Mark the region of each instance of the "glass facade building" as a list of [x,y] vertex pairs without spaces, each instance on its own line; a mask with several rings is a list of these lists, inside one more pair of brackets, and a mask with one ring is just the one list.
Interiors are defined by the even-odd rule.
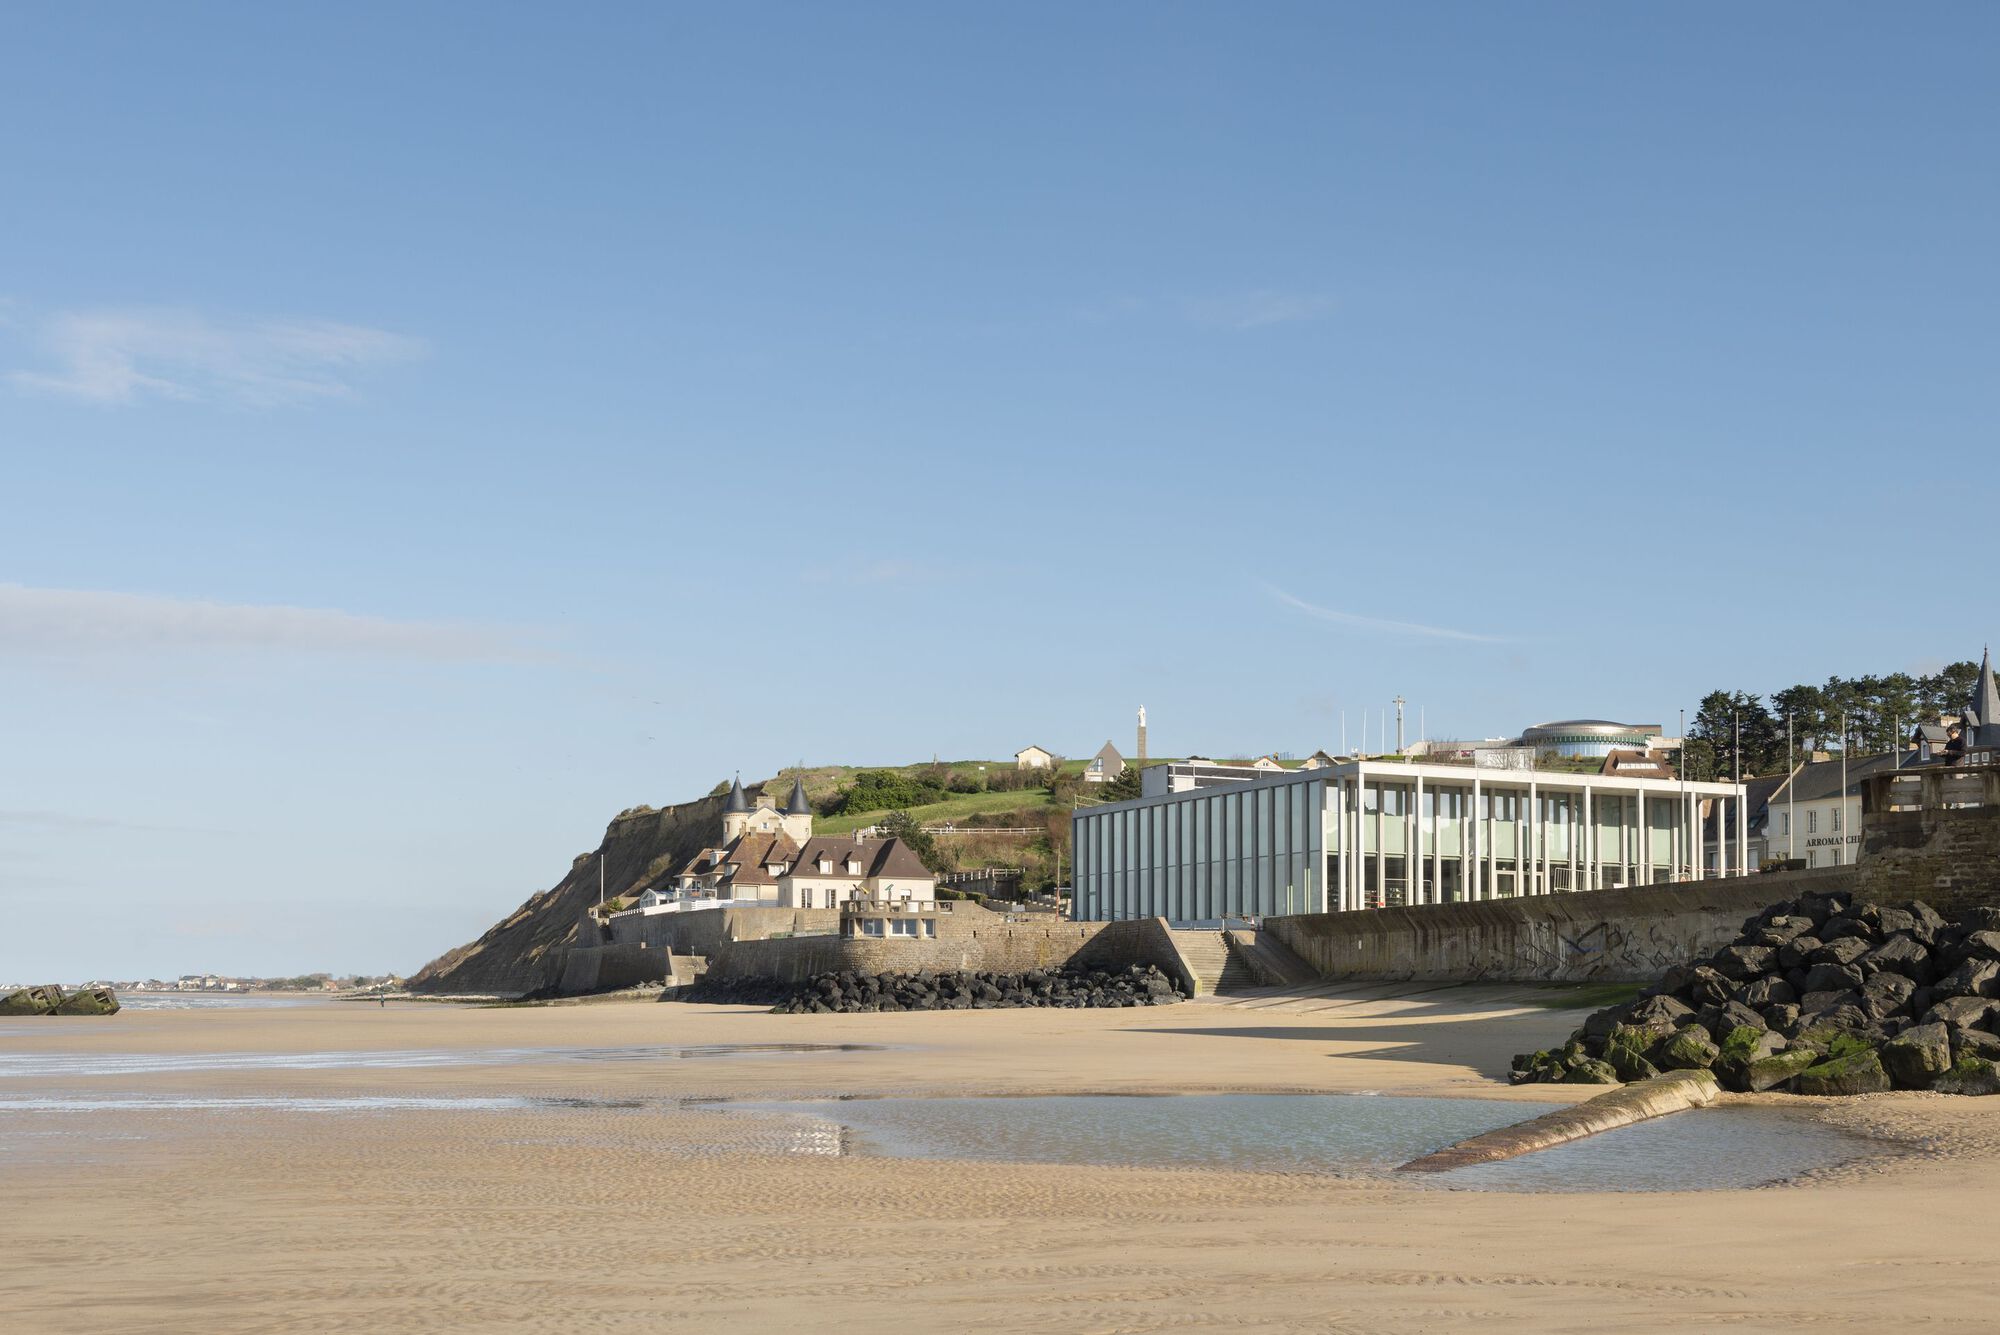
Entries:
[[[1332,767],[1273,775],[1246,782],[1081,809],[1073,814],[1074,916],[1083,921],[1159,916],[1177,924],[1303,913],[1487,900],[1694,879],[1704,875],[1702,816],[1716,802],[1744,803],[1742,785],[1389,762],[1352,762]],[[1718,859],[1729,873],[1745,869],[1748,849],[1709,849],[1710,876]]]

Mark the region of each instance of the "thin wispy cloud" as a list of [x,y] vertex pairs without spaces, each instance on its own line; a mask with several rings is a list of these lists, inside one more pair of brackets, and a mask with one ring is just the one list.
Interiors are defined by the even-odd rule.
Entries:
[[831,563],[810,568],[803,575],[810,584],[877,585],[912,583],[927,577],[926,569],[909,561],[885,558]]
[[378,329],[321,320],[218,321],[194,312],[169,310],[106,310],[56,313],[39,322],[13,321],[46,366],[9,370],[5,379],[17,389],[115,405],[153,399],[272,408],[351,394],[357,376],[368,369],[419,358],[428,350],[424,341]]
[[1187,316],[1197,323],[1239,331],[1318,320],[1334,309],[1333,299],[1322,294],[1261,289],[1233,295],[1202,299],[1186,303]]
[[154,833],[187,832],[186,827],[166,826],[140,823],[104,816],[35,809],[0,809],[0,832],[11,828],[58,831],[124,831]]
[[1321,293],[1268,289],[1252,290],[1173,299],[1150,299],[1128,295],[1105,299],[1076,309],[1074,318],[1088,324],[1107,324],[1143,318],[1184,323],[1215,330],[1246,331],[1319,320],[1335,310],[1334,299]]
[[354,614],[338,610],[220,602],[148,594],[43,588],[0,583],[0,655],[15,657],[145,652],[167,650],[224,650],[367,655],[443,661],[512,660],[537,656],[519,635],[498,628],[450,622],[401,620]]
[[1499,643],[1502,637],[1418,623],[1372,617],[1319,606],[1271,586],[1266,592],[1283,604],[1312,617],[1359,630],[1388,634],[1481,643]]

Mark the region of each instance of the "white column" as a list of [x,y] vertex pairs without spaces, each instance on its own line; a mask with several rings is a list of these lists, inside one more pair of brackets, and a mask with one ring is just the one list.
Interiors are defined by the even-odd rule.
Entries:
[[1581,805],[1582,819],[1580,834],[1583,840],[1584,866],[1584,888],[1594,891],[1600,888],[1601,860],[1598,856],[1598,842],[1594,823],[1591,788],[1586,783],[1582,789]]
[[1422,844],[1423,838],[1423,824],[1422,807],[1424,792],[1422,775],[1415,775],[1411,792],[1411,804],[1407,827],[1405,866],[1407,881],[1410,887],[1409,903],[1425,903]]
[[1687,802],[1688,839],[1692,849],[1692,856],[1689,861],[1692,879],[1698,881],[1704,879],[1704,841],[1701,822],[1700,799],[1697,793],[1689,792]]
[[1432,795],[1433,816],[1430,837],[1432,842],[1431,863],[1432,871],[1431,880],[1434,902],[1444,902],[1442,896],[1442,856],[1445,788],[1437,788]]
[[1577,874],[1579,861],[1578,842],[1583,832],[1578,819],[1578,804],[1573,794],[1566,793],[1564,797],[1565,827],[1567,838],[1569,867],[1568,872],[1568,889],[1573,892],[1579,888]]
[[1744,875],[1754,870],[1748,866],[1747,801],[1747,791],[1739,791],[1736,798],[1737,854],[1737,863],[1739,875]]
[[[1635,796],[1634,804],[1637,845],[1634,862],[1638,883],[1642,885],[1650,884],[1652,880],[1652,849],[1649,826],[1648,793],[1642,788]],[[1670,841],[1678,848],[1678,840]]]
[[1482,822],[1480,805],[1482,792],[1480,779],[1475,769],[1471,789],[1471,805],[1467,819],[1467,847],[1470,858],[1468,896],[1472,901],[1480,901],[1489,897],[1484,869],[1487,844],[1485,828]]
[[1337,871],[1334,894],[1336,909],[1343,912],[1348,910],[1347,891],[1347,876],[1348,868],[1345,844],[1345,780],[1336,776],[1330,788],[1333,804],[1333,835],[1331,847],[1336,859]]
[[1378,903],[1386,904],[1386,853],[1384,845],[1384,837],[1386,826],[1385,803],[1382,796],[1378,794],[1372,833],[1374,845],[1373,855],[1375,892]]
[[1532,894],[1544,893],[1546,888],[1541,872],[1540,838],[1541,826],[1538,802],[1538,786],[1532,777],[1529,782],[1523,813],[1525,819],[1527,879],[1525,893]]

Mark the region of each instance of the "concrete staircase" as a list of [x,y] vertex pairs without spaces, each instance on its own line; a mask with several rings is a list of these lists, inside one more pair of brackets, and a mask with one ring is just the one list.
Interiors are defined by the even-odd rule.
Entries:
[[1297,988],[1310,986],[1323,981],[1318,973],[1273,935],[1253,929],[1233,929],[1224,933],[1232,956],[1241,961],[1260,986],[1282,988]]
[[1180,956],[1187,974],[1195,983],[1195,995],[1208,995],[1258,986],[1258,979],[1229,946],[1223,932],[1183,929],[1167,931],[1176,951]]

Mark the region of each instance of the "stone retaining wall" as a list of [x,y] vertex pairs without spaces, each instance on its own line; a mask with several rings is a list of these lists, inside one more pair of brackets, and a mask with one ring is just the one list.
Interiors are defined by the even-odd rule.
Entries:
[[1930,807],[1907,811],[1869,811],[1864,818],[1859,891],[1867,898],[1890,904],[1919,898],[1948,915],[1973,907],[2000,904],[2000,804],[1959,809]]
[[641,983],[662,982],[671,976],[672,965],[667,951],[630,944],[613,944],[596,947],[571,947],[566,951],[559,989],[566,996],[635,986]]
[[1652,982],[1668,967],[1689,962],[1734,941],[1744,919],[1773,903],[1810,890],[1853,890],[1858,869],[1838,867],[1654,886],[1458,904],[1268,918],[1261,926],[1322,975],[1335,979],[1460,982]]
[[1134,920],[1111,923],[1078,923],[1037,915],[1037,922],[1008,922],[1005,917],[961,904],[949,915],[940,914],[937,938],[813,937],[727,942],[709,957],[706,981],[720,983],[755,980],[797,985],[825,972],[908,973],[965,970],[1007,973],[1072,966],[1110,971],[1134,964],[1153,964],[1177,979],[1182,971],[1160,920]]

